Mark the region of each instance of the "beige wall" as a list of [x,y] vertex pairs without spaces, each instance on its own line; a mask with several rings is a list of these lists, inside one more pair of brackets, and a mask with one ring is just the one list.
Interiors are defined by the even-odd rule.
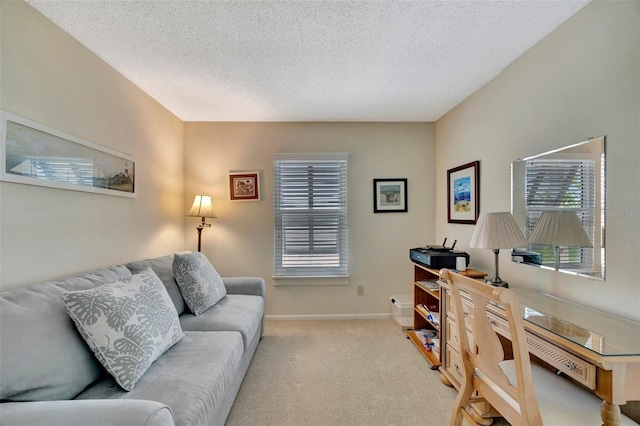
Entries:
[[[222,275],[252,275],[265,277],[267,284],[267,314],[278,316],[294,315],[335,316],[388,314],[391,310],[389,295],[412,292],[412,270],[409,263],[408,250],[434,241],[434,125],[425,123],[185,123],[185,208],[191,203],[195,194],[202,192],[212,195],[218,219],[212,219],[212,227],[203,231],[203,251]],[[349,152],[348,179],[350,280],[348,285],[316,286],[301,285],[306,281],[294,281],[292,286],[274,285],[273,275],[273,154],[285,152]],[[408,213],[373,213],[373,178],[408,178]],[[232,171],[260,170],[262,174],[262,202],[228,202],[228,173]],[[197,235],[195,229],[198,219],[187,219],[186,232],[187,249],[195,250]],[[364,296],[357,296],[357,286],[364,286]]]
[[33,282],[146,257],[169,253],[184,248],[183,173],[183,123],[89,51],[25,3],[16,1],[1,1],[0,108],[75,136],[134,156],[136,160],[136,190],[138,197],[134,199],[0,182],[0,283],[3,290]]
[[[500,270],[503,279],[640,321],[640,136],[640,2],[596,2],[591,3],[511,65],[492,81],[437,122],[437,207],[436,220],[437,238],[454,235],[466,247],[474,226],[448,224],[446,216],[446,169],[474,160],[481,160],[481,212],[510,211],[510,161],[601,135],[607,135],[606,230],[607,260],[606,283],[511,263],[506,249],[501,253]],[[471,265],[486,271],[493,271],[493,253],[489,250],[470,250]]]
[[[593,2],[509,67],[504,72],[440,120],[436,125],[423,123],[183,123],[25,3],[1,1],[0,108],[98,144],[135,156],[138,198],[131,199],[0,182],[0,284],[2,289],[185,248],[195,250],[197,218],[183,218],[195,192],[211,193],[219,216],[203,234],[203,250],[224,275],[260,275],[268,280],[268,315],[372,315],[390,312],[389,295],[411,292],[408,248],[441,241],[445,236],[466,248],[474,226],[446,223],[446,169],[475,160],[481,160],[481,211],[504,211],[510,208],[510,161],[602,134],[608,135],[607,206],[607,282],[591,281],[510,263],[506,252],[501,255],[501,274],[505,279],[635,319],[640,319],[639,263],[640,213],[640,97],[639,2]],[[272,193],[272,157],[273,152],[349,151],[349,184],[351,278],[347,286],[275,286],[272,279],[273,232]],[[409,212],[405,214],[372,214],[372,179],[376,177],[407,177],[409,181]],[[228,170],[261,170],[263,201],[255,203],[228,203],[227,174]],[[492,271],[492,253],[469,249],[474,267]],[[364,296],[356,296],[356,286],[365,286]]]

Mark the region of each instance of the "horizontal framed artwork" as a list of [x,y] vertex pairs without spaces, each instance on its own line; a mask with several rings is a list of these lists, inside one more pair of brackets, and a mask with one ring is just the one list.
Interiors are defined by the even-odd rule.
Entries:
[[373,179],[374,203],[374,213],[381,213],[404,212],[408,212],[407,179],[405,178],[401,178],[397,179]]
[[448,223],[472,224],[476,224],[479,214],[479,208],[480,204],[479,195],[479,161],[475,161],[447,170]]
[[248,172],[229,172],[230,201],[260,201],[260,190],[259,171],[250,171]]
[[89,142],[44,125],[0,110],[1,154],[0,179],[9,182],[55,188],[129,197],[135,197],[135,161],[130,155]]

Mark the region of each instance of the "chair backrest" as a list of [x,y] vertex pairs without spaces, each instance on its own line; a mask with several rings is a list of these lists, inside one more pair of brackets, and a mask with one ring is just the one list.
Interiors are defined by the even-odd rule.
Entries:
[[[452,414],[451,425],[460,425],[463,417],[471,424],[476,424],[467,411],[467,405],[473,401],[472,397],[474,390],[478,391],[481,397],[488,402],[508,421],[513,425],[543,425],[533,385],[531,366],[520,306],[514,293],[507,288],[495,287],[443,268],[441,275],[449,284],[456,324],[462,364],[463,382]],[[487,315],[487,307],[490,302],[501,305],[509,325],[517,383],[510,383],[499,364],[504,360],[504,352],[502,344]],[[473,315],[471,321],[471,331],[473,338],[473,347],[470,347],[462,304],[463,295],[473,303]]]

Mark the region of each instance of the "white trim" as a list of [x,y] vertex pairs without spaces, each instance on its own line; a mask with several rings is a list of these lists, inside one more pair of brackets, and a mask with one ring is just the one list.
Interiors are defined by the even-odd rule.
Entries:
[[323,160],[347,160],[349,154],[346,152],[323,152],[319,153],[273,153],[273,161],[297,161],[302,160],[306,161]]
[[302,286],[325,285],[345,286],[350,284],[350,276],[285,276],[273,276],[273,286]]
[[372,320],[391,319],[393,314],[387,313],[373,313],[371,314],[329,314],[307,315],[265,315],[265,320]]

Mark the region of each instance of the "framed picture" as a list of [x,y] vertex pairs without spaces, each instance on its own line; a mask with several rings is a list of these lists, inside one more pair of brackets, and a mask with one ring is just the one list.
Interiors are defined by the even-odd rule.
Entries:
[[229,172],[230,201],[260,201],[260,194],[259,171],[251,171],[249,172]]
[[135,198],[135,161],[131,156],[81,139],[41,124],[0,110],[0,125],[1,149],[0,179],[9,182],[55,188]]
[[374,213],[381,213],[404,212],[408,212],[407,179],[403,178],[400,179],[373,179],[374,203]]
[[448,223],[475,224],[478,220],[480,203],[479,194],[479,161],[475,161],[452,169],[447,170],[448,218]]

